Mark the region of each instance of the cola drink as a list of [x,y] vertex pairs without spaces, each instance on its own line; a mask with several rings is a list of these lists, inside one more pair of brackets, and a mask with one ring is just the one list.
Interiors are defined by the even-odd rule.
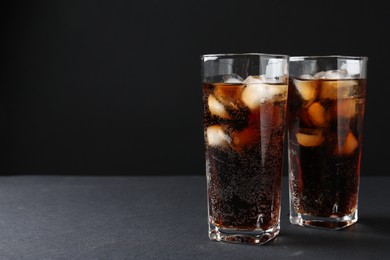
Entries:
[[362,143],[362,132],[366,87],[366,79],[349,77],[342,71],[323,71],[311,77],[306,75],[298,76],[290,76],[289,84],[288,109],[288,129],[290,204],[290,221],[295,224],[335,229],[342,228],[357,222],[357,212],[360,166]]
[[203,83],[204,125],[204,133],[206,149],[206,173],[207,179],[209,220],[211,227],[211,238],[215,230],[242,230],[246,231],[261,230],[268,230],[279,226],[280,208],[280,194],[287,99],[287,83],[264,83],[261,76],[251,76],[241,83]]
[[283,165],[283,154],[288,87],[288,55],[252,53],[231,54],[209,54],[201,56],[201,69],[204,116],[204,131],[205,159],[207,187],[208,221],[208,233],[210,240],[217,241],[263,245],[276,237],[280,231],[280,210],[281,180]]

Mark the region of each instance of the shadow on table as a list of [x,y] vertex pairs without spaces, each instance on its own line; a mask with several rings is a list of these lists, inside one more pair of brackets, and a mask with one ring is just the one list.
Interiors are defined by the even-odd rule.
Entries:
[[362,218],[358,220],[358,223],[357,228],[363,229],[364,228],[373,233],[375,233],[379,235],[388,235],[390,240],[390,216],[388,217],[377,217],[371,216],[369,217],[362,217]]
[[389,247],[390,235],[390,217],[365,217],[360,219],[357,223],[345,229],[336,231],[316,229],[307,227],[291,226],[287,229],[282,230],[277,244],[290,246],[299,245],[305,245],[305,247],[317,247],[350,250],[361,250],[372,251]]

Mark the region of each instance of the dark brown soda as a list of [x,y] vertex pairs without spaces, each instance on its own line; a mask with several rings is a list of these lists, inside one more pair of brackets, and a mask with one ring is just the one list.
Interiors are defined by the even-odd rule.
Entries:
[[298,89],[297,82],[303,86],[307,81],[290,78],[288,103],[289,163],[290,186],[294,209],[297,213],[319,217],[330,217],[335,218],[353,214],[357,208],[362,140],[362,129],[364,110],[365,87],[366,83],[364,79],[348,80],[327,80],[323,79],[311,80],[306,87],[310,88],[311,83],[315,94],[306,89],[306,95],[302,95]]
[[[286,105],[286,99],[275,101],[266,101],[257,108],[249,108],[241,98],[242,92],[247,86],[240,84],[203,84],[204,118],[205,148],[209,214],[210,222],[218,228],[249,230],[261,229],[265,230],[278,224],[280,205],[280,196]],[[208,138],[208,129],[215,127],[223,137],[222,144],[210,144]],[[223,104],[224,111],[217,115],[210,112],[210,98],[218,104]]]

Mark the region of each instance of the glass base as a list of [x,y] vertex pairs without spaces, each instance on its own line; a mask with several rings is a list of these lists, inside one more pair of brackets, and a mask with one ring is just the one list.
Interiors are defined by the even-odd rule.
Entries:
[[209,224],[209,236],[210,240],[216,241],[220,241],[234,243],[242,243],[247,244],[262,245],[272,240],[279,234],[280,230],[280,222],[278,224],[271,228],[267,230],[250,230],[252,231],[243,230],[219,228],[213,225],[214,224]]
[[347,227],[357,222],[358,218],[358,211],[356,210],[355,212],[349,215],[342,217],[337,217],[333,218],[329,217],[317,217],[298,213],[294,214],[290,214],[290,223],[296,225],[317,228],[333,230],[339,230]]

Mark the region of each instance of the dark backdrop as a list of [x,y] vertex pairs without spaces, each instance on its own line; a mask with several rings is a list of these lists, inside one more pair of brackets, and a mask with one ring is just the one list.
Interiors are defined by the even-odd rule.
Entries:
[[368,56],[368,82],[362,165],[362,175],[386,175],[390,129],[388,120],[390,89],[386,79],[389,69],[387,64],[390,42],[387,38],[389,23],[387,8],[371,1],[263,1],[203,0],[127,1],[123,0],[103,1],[11,1],[1,7],[2,41],[2,65],[0,101],[0,147],[1,151],[0,172],[4,174],[36,173],[61,174],[75,173],[79,174],[204,175],[201,90],[200,85],[200,55],[208,53],[247,52],[259,52],[295,55],[322,55],[331,54]]

